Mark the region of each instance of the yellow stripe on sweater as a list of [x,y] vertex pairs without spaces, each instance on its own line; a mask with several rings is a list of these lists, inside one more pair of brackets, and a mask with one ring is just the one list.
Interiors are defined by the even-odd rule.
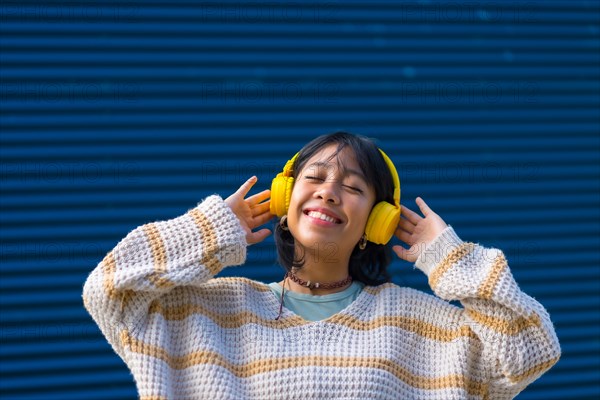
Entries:
[[165,246],[163,240],[160,235],[158,228],[154,222],[143,226],[144,231],[146,235],[150,245],[154,261],[154,273],[148,277],[157,288],[167,288],[175,285],[166,277],[167,271],[167,256]]
[[103,287],[105,292],[110,299],[115,299],[117,294],[114,285],[114,279],[116,271],[116,264],[113,251],[110,251],[105,257],[102,261],[103,283]]
[[173,369],[179,370],[198,365],[207,364],[221,367],[240,378],[245,378],[259,374],[274,372],[281,370],[311,366],[318,367],[357,368],[372,368],[386,371],[412,387],[427,390],[438,390],[450,388],[462,388],[471,395],[485,397],[488,389],[487,384],[472,379],[464,375],[453,374],[437,377],[431,377],[414,374],[391,360],[379,357],[353,357],[314,355],[306,356],[267,358],[241,364],[235,364],[226,360],[223,356],[218,353],[209,351],[199,351],[180,356],[169,355],[163,348],[145,343],[131,336],[127,330],[122,330],[121,335],[121,342],[133,352],[159,359],[165,362]]
[[219,248],[218,237],[212,224],[208,218],[197,208],[195,208],[188,213],[192,218],[200,231],[200,237],[202,241],[203,258],[202,258],[201,262],[210,272],[214,276],[223,269],[223,266],[215,256],[215,255]]
[[[110,251],[101,262],[101,266],[103,274],[103,287],[109,299],[113,301],[121,301],[121,306],[120,308],[122,312],[127,305],[135,296],[134,290],[124,290],[118,291],[115,287],[114,283],[116,272],[116,262],[113,251]],[[86,299],[83,301],[87,303]],[[86,308],[90,309],[87,305]]]
[[[226,314],[218,313],[198,304],[188,304],[176,307],[166,307],[157,300],[150,304],[149,314],[160,314],[164,319],[181,321],[195,314],[205,315],[221,327],[229,329],[238,328],[250,323],[273,329],[284,329],[301,326],[310,323],[297,316],[288,317],[283,320],[266,319],[248,311]],[[432,340],[443,342],[448,342],[462,337],[477,338],[474,332],[466,325],[460,326],[455,329],[443,328],[415,318],[400,316],[384,316],[368,321],[364,321],[348,314],[338,314],[327,320],[327,323],[343,325],[356,331],[368,331],[388,327],[396,327]]]
[[447,255],[444,259],[432,272],[429,276],[429,282],[430,286],[434,291],[438,284],[438,283],[441,278],[450,268],[472,252],[475,248],[475,244],[466,242],[467,243],[463,243]]
[[527,370],[523,373],[518,375],[510,376],[507,378],[513,383],[517,383],[530,378],[536,376],[552,367],[553,365],[557,363],[560,358],[561,357],[557,357],[540,363]]
[[501,252],[496,258],[493,263],[491,270],[488,275],[486,279],[480,287],[478,293],[479,297],[485,299],[491,299],[495,288],[503,273],[507,268],[507,262],[503,254]]
[[536,314],[531,315],[533,316],[527,318],[522,316],[515,319],[509,320],[480,313],[472,309],[467,309],[466,312],[474,321],[503,335],[516,335],[520,333],[524,330],[533,327],[539,328],[541,325],[540,317]]

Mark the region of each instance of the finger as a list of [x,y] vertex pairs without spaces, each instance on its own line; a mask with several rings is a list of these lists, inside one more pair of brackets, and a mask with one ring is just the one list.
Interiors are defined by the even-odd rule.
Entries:
[[403,205],[402,206],[402,211],[401,215],[407,219],[409,221],[415,225],[423,218],[415,212],[411,210],[407,207]]
[[254,228],[262,225],[274,218],[274,215],[273,215],[269,213],[263,213],[253,218],[251,228]]
[[411,262],[415,262],[417,259],[416,255],[411,252],[411,249],[406,249],[399,245],[394,245],[392,249],[400,259]]
[[397,238],[403,242],[409,244],[407,245],[412,245],[412,235],[409,233],[401,229],[397,229],[395,234]]
[[411,222],[408,220],[404,218],[400,218],[397,228],[401,229],[410,233],[414,232],[416,225],[415,225]]
[[248,244],[255,244],[261,242],[271,234],[270,230],[265,228],[255,232],[252,232],[246,235],[246,239]]
[[252,176],[241,185],[235,193],[237,195],[242,197],[240,198],[244,198],[249,191],[256,182],[257,181],[257,177],[256,176]]
[[266,201],[266,202],[261,203],[252,207],[251,209],[253,217],[270,211],[270,201]]
[[260,203],[269,198],[270,198],[270,189],[269,191],[268,189],[261,192],[251,196],[246,199],[246,202],[250,205],[254,205]]
[[420,210],[423,214],[426,217],[431,214],[433,213],[433,212],[421,197],[417,197],[416,202],[419,207]]

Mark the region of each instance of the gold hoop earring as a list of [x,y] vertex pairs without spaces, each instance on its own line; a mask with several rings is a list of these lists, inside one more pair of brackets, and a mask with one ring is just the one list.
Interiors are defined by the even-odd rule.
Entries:
[[279,224],[280,228],[284,231],[289,231],[289,229],[287,225],[287,215],[283,215],[285,216],[282,216],[279,222]]
[[365,249],[367,245],[367,241],[366,234],[363,234],[358,244],[360,250],[364,250]]

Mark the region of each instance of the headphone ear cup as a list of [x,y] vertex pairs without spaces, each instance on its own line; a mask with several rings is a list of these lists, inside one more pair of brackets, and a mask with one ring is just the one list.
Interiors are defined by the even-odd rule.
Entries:
[[271,189],[270,208],[271,213],[280,217],[286,214],[290,204],[291,194],[294,182],[294,178],[285,176],[280,172],[272,181]]
[[372,210],[369,216],[365,230],[365,233],[367,240],[377,244],[387,244],[393,235],[398,225],[400,219],[401,209],[387,202],[378,202]]

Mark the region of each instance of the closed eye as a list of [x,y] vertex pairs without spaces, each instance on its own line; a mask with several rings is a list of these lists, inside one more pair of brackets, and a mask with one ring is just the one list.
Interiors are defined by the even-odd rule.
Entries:
[[351,190],[360,194],[364,193],[362,192],[364,191],[359,188],[347,185],[342,185],[345,187]]
[[[361,189],[360,188],[349,185],[341,185],[344,187],[358,194],[361,194],[365,192]],[[325,179],[315,176],[307,176],[303,177],[307,180],[310,180],[319,182],[323,182],[324,180]]]
[[313,176],[305,176],[306,181],[307,180],[324,181],[324,179],[322,178],[317,177]]

